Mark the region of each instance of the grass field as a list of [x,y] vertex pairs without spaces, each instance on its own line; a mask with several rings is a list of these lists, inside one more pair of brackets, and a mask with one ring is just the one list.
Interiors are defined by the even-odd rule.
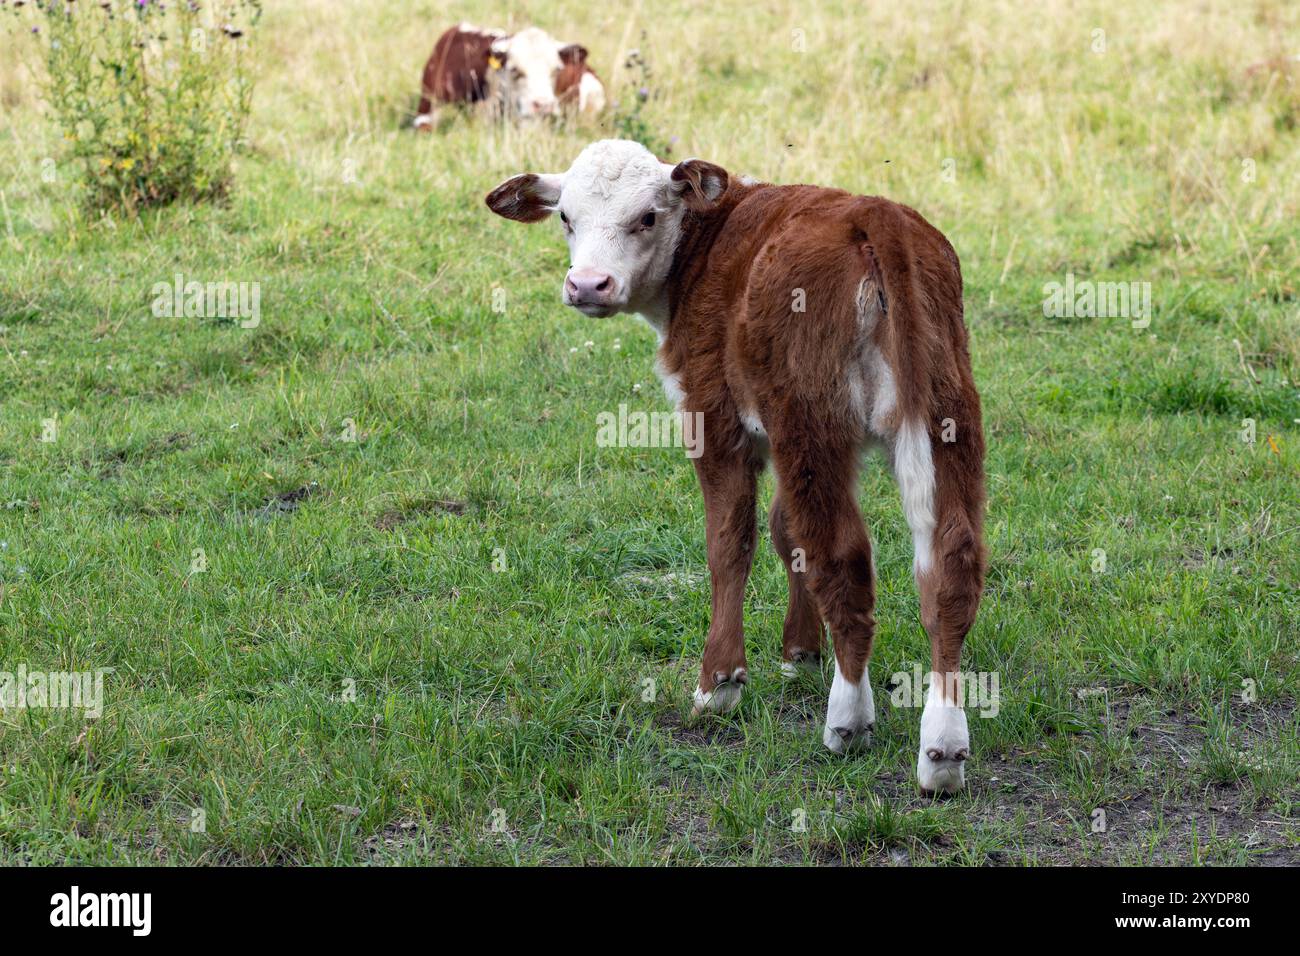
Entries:
[[[271,5],[255,39],[260,69],[249,138],[229,204],[149,211],[138,220],[83,219],[23,58],[0,55],[0,670],[83,671],[105,668],[103,716],[40,708],[0,710],[0,863],[1300,863],[1300,729],[1295,711],[1300,598],[1300,68],[1247,69],[1300,48],[1300,7],[1284,2],[1120,3],[925,2],[917,5],[648,3],[625,8],[562,0],[510,5],[303,0]],[[946,233],[959,253],[988,442],[990,578],[964,666],[1000,675],[999,716],[972,720],[968,792],[934,803],[913,791],[919,711],[883,706],[871,752],[845,761],[821,749],[828,677],[778,678],[785,572],[764,543],[746,603],[751,688],[737,714],[691,721],[690,698],[709,614],[702,508],[691,467],[680,451],[597,447],[599,411],[669,408],[653,374],[654,333],[633,317],[587,320],[558,302],[566,255],[558,225],[523,228],[491,216],[481,197],[516,171],[561,169],[608,125],[503,129],[458,117],[432,137],[402,130],[436,33],[463,18],[583,40],[616,101],[633,95],[624,57],[636,47],[654,69],[645,119],[672,148],[766,180],[828,184],[907,202]],[[874,686],[928,661],[897,490],[875,459],[860,482],[880,575]],[[261,323],[154,317],[152,288],[179,273],[203,281],[260,282]],[[1081,280],[1151,283],[1152,321],[1045,316],[1044,285]]]

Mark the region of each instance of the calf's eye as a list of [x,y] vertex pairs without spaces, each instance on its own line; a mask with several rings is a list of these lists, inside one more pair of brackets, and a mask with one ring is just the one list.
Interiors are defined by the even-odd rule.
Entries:
[[648,229],[654,226],[656,220],[655,213],[653,211],[645,213],[641,218],[640,223],[642,228]]

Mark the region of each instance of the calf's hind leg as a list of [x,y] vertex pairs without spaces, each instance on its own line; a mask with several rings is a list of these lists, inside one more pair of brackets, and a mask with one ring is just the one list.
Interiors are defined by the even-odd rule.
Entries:
[[960,659],[964,639],[973,624],[983,585],[984,555],[981,539],[983,504],[982,440],[976,419],[966,444],[935,442],[920,423],[904,424],[894,441],[894,466],[915,548],[914,571],[919,591],[922,621],[930,639],[932,655],[931,682],[921,720],[917,773],[919,789],[925,794],[952,793],[964,787],[964,765],[970,754],[969,728],[964,706]]

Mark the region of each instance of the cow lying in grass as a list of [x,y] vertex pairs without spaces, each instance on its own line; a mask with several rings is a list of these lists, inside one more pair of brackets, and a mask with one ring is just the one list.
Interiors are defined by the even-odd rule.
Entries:
[[431,130],[436,123],[437,105],[486,103],[500,114],[524,118],[547,116],[566,106],[590,113],[602,111],[605,103],[604,86],[587,64],[588,50],[579,44],[558,42],[538,27],[527,28],[512,35],[463,23],[442,33],[426,64],[422,78],[422,96],[413,125],[418,129]]
[[770,457],[778,481],[769,519],[772,542],[786,565],[790,594],[783,635],[783,669],[821,660],[824,624],[832,635],[836,664],[822,740],[838,753],[868,744],[876,715],[867,667],[874,634],[874,572],[870,541],[856,503],[856,475],[863,447],[881,445],[893,467],[913,541],[922,620],[932,645],[932,682],[922,717],[917,779],[924,793],[952,792],[962,788],[970,743],[960,699],[959,657],[981,596],[983,577],[984,446],[979,400],[970,369],[958,258],[945,238],[912,209],[886,200],[811,186],[783,186],[734,180],[721,167],[698,160],[664,164],[638,143],[610,140],[588,145],[566,173],[515,175],[486,196],[489,208],[508,219],[534,223],[558,212],[572,256],[562,300],[590,317],[639,312],[659,334],[658,369],[670,398],[684,412],[703,413],[703,452],[694,460],[705,503],[713,613],[695,696],[696,711],[724,712],[739,702],[747,676],[741,609],[756,538],[756,476]]

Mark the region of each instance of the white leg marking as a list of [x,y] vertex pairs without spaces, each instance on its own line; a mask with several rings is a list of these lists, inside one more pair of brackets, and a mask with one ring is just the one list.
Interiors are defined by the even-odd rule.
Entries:
[[892,371],[880,350],[872,348],[868,355],[868,373],[875,384],[875,389],[868,424],[871,433],[883,439],[888,433],[887,423],[895,411],[897,402],[897,390]]
[[694,704],[693,713],[697,715],[705,712],[719,714],[728,712],[738,705],[742,696],[744,684],[747,679],[747,670],[743,667],[737,667],[727,680],[716,683],[713,691],[705,692],[697,685],[694,694]]
[[931,685],[921,720],[920,744],[917,769],[918,784],[922,790],[933,794],[957,792],[964,786],[964,763],[970,752],[968,722],[964,710],[956,704],[945,699],[941,691],[942,677],[932,673]]
[[933,565],[933,541],[936,524],[935,497],[935,477],[929,436],[921,422],[907,422],[899,429],[894,446],[894,470],[900,489],[904,511],[913,536],[914,546],[914,569],[917,575],[925,574]]
[[790,679],[795,679],[806,673],[811,674],[821,674],[821,655],[817,653],[805,652],[798,652],[794,661],[782,661],[780,665],[780,672],[783,678]]
[[418,114],[414,119],[412,124],[414,128],[419,129],[426,126],[432,126],[434,123],[434,119],[432,114]]
[[679,373],[671,373],[666,370],[661,358],[656,358],[655,371],[661,380],[665,394],[669,401],[675,408],[679,409],[685,397],[685,393],[681,384],[681,377]]
[[757,414],[751,410],[742,409],[738,412],[742,425],[746,431],[757,439],[766,439],[767,435],[764,426]]
[[579,111],[585,113],[597,113],[603,111],[605,104],[605,92],[603,84],[591,73],[584,73],[579,82]]
[[765,461],[770,457],[770,442],[766,431],[756,412],[742,409],[737,414],[745,431],[750,437],[754,451]]
[[860,684],[854,685],[842,673],[837,659],[828,702],[827,716],[823,736],[824,745],[833,752],[840,753],[864,748],[870,744],[870,735],[875,722],[874,698],[869,679],[869,671],[865,666]]

